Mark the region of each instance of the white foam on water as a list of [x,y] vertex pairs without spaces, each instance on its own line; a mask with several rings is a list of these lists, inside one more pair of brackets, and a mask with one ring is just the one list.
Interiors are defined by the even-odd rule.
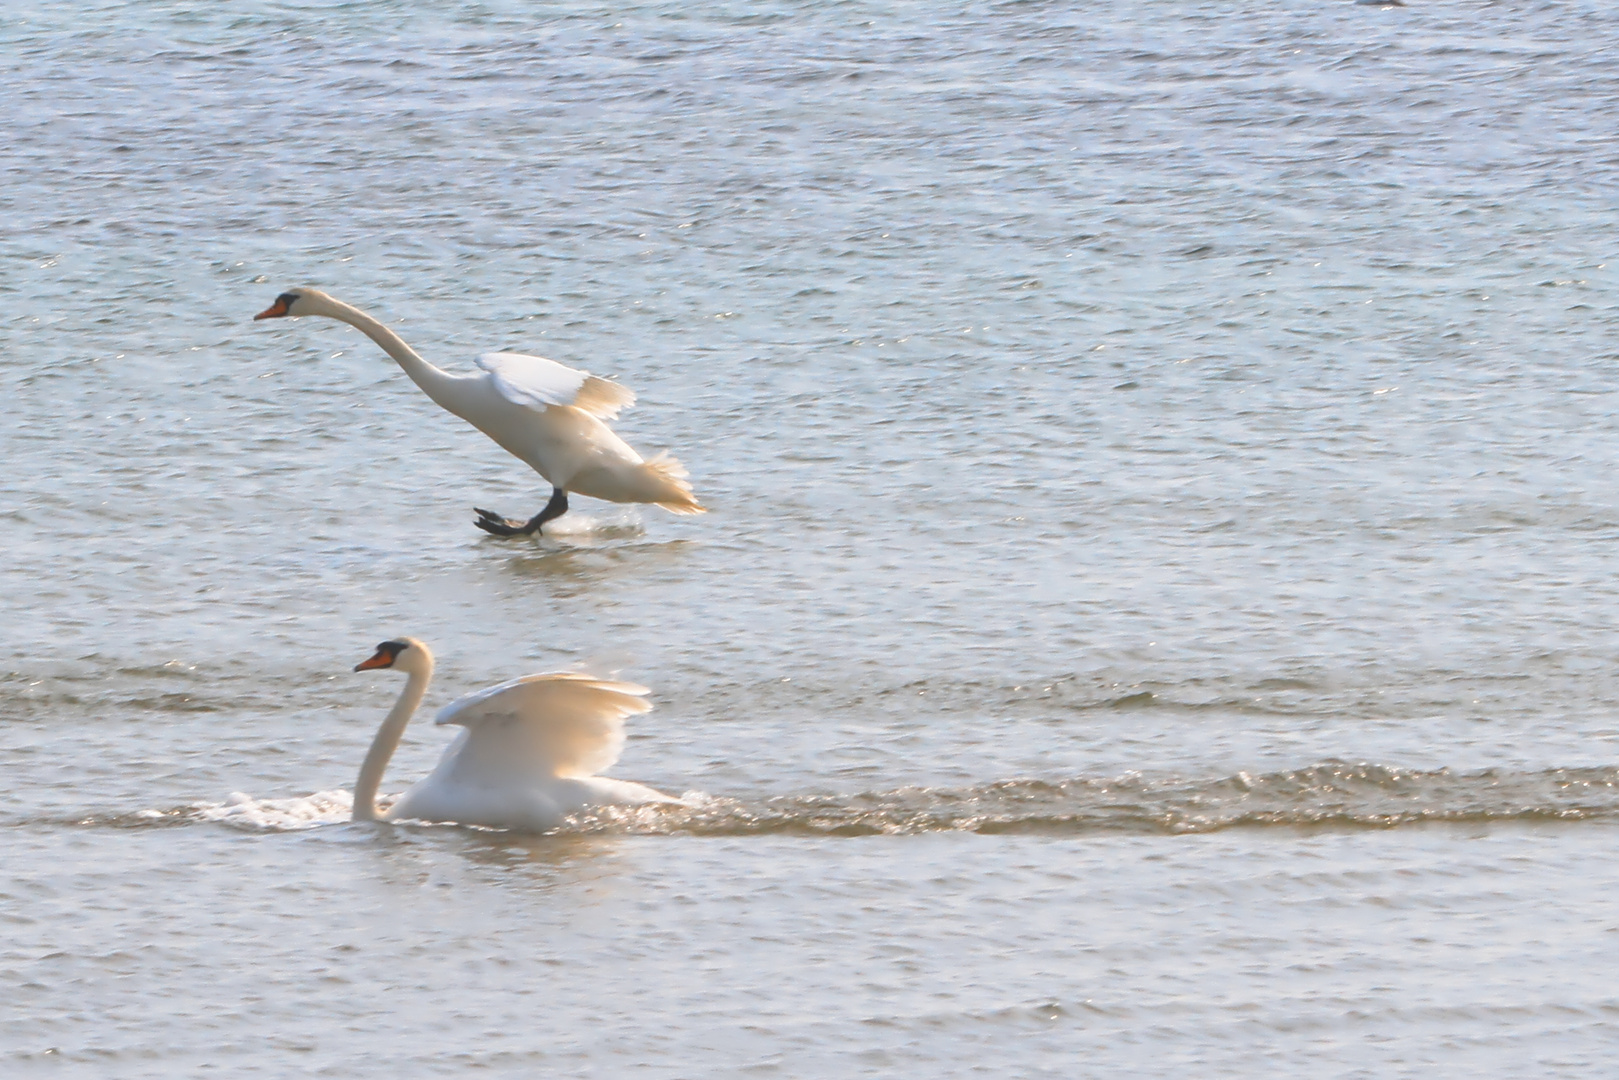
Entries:
[[632,507],[596,508],[588,512],[574,510],[544,525],[543,536],[575,546],[591,546],[611,540],[643,535],[645,531],[644,520],[638,510]]
[[290,831],[348,822],[352,809],[352,795],[343,789],[317,792],[303,797],[257,799],[240,792],[233,792],[224,803],[197,803],[193,809],[197,820],[217,822],[244,829],[268,831]]

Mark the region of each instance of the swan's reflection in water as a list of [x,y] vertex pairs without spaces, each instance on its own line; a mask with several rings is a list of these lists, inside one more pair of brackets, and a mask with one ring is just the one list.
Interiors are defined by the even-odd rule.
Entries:
[[464,830],[459,854],[470,863],[507,869],[550,868],[561,870],[580,870],[587,866],[604,863],[621,852],[621,837],[559,833],[532,835],[501,833],[485,830]]
[[527,888],[575,890],[614,880],[626,871],[622,836],[559,832],[532,834],[458,825],[405,823],[366,823],[366,842],[374,846],[377,856],[373,870],[377,883],[388,889],[452,888],[471,883],[522,880]]
[[547,581],[559,597],[573,598],[602,585],[623,582],[628,575],[633,579],[657,575],[667,568],[682,563],[697,546],[695,541],[679,539],[657,542],[646,541],[586,547],[566,546],[550,549],[534,547],[512,554],[504,564],[503,571],[518,579]]

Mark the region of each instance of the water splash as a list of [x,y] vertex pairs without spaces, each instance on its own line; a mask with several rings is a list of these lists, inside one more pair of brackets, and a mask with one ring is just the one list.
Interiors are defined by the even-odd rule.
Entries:
[[245,830],[274,832],[302,830],[349,821],[352,808],[352,794],[343,790],[330,790],[294,798],[255,799],[240,792],[232,793],[225,802],[216,804],[200,803],[191,808],[190,820],[224,824]]
[[[1054,835],[1207,833],[1234,828],[1386,829],[1431,823],[1574,822],[1619,818],[1619,767],[1544,770],[1535,772],[1410,770],[1372,764],[1328,761],[1296,770],[1206,778],[1154,777],[1132,773],[1110,778],[1013,779],[965,787],[912,787],[848,794],[789,795],[749,801],[688,792],[679,805],[604,807],[577,815],[556,832],[575,834],[872,836],[943,832],[1028,833]],[[204,822],[255,831],[300,830],[349,821],[350,793],[338,789],[296,798],[257,799],[238,793],[222,804],[199,803],[179,811],[143,811],[154,823]]]

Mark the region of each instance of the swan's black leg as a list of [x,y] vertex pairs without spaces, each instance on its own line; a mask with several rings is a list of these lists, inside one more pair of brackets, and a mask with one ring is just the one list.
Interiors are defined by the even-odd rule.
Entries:
[[565,514],[569,508],[566,491],[558,487],[554,487],[553,492],[546,506],[536,515],[528,521],[525,527],[529,532],[538,531],[543,524]]
[[551,498],[542,510],[526,522],[505,518],[490,511],[474,507],[479,517],[475,522],[476,526],[497,537],[508,537],[532,534],[540,530],[543,524],[560,516],[568,510],[567,496],[563,489],[554,487]]

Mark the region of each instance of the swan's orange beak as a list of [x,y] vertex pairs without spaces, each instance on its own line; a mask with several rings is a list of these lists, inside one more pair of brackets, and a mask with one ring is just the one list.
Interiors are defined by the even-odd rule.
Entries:
[[356,665],[353,670],[356,672],[361,671],[389,667],[393,664],[395,657],[385,650],[379,649],[372,657]]
[[286,296],[277,298],[270,307],[254,316],[255,321],[271,318],[284,317],[288,315],[289,305]]

